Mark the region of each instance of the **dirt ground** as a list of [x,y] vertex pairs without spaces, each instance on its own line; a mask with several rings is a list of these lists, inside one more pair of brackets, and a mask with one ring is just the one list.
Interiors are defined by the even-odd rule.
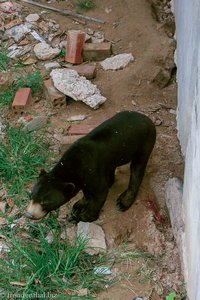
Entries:
[[[109,249],[117,247],[124,243],[141,251],[147,251],[160,257],[159,265],[148,281],[141,283],[135,278],[130,277],[138,267],[138,261],[127,264],[121,264],[117,265],[118,272],[128,274],[122,278],[119,284],[99,294],[98,299],[131,300],[135,297],[139,296],[154,300],[164,299],[173,290],[179,293],[182,287],[182,277],[178,252],[171,229],[164,197],[165,185],[168,179],[175,176],[182,178],[183,174],[183,164],[176,132],[176,114],[175,116],[177,94],[176,83],[172,82],[167,86],[163,88],[152,82],[162,67],[171,50],[173,40],[162,25],[156,21],[152,14],[150,3],[146,0],[102,0],[95,1],[96,7],[89,12],[79,11],[82,13],[104,20],[105,24],[99,24],[92,22],[76,20],[53,13],[48,13],[48,18],[56,21],[64,31],[71,29],[91,29],[103,32],[106,40],[111,41],[114,54],[125,53],[132,53],[135,59],[126,68],[116,71],[104,71],[97,62],[97,75],[93,81],[108,100],[99,109],[94,110],[80,102],[71,101],[66,107],[58,108],[52,108],[42,96],[39,102],[33,104],[29,113],[35,115],[46,115],[52,112],[51,123],[53,133],[59,132],[61,128],[65,129],[69,124],[65,121],[68,117],[80,114],[86,114],[88,118],[80,123],[97,125],[119,111],[126,110],[133,110],[142,112],[150,117],[155,122],[157,130],[157,141],[147,168],[136,202],[128,211],[123,213],[116,210],[116,198],[127,187],[129,175],[129,166],[124,166],[118,169],[115,182],[110,191],[108,198],[96,223],[101,225],[105,232],[107,242]],[[157,222],[153,211],[148,206],[148,199],[156,202],[164,219],[164,223]],[[60,8],[74,9],[76,1],[51,1],[47,4]],[[24,3],[23,9],[27,13],[40,13],[41,9]],[[52,133],[51,137],[56,149],[59,144]],[[17,120],[17,116],[9,115],[13,119]]]

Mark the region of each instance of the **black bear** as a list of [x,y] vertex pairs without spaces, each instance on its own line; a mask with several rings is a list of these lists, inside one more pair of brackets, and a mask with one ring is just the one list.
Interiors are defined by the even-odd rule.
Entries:
[[121,194],[117,200],[117,206],[119,210],[124,211],[128,209],[133,203],[136,197],[150,155],[154,146],[156,135],[155,125],[148,117],[140,113],[131,111],[124,111],[118,113],[98,126],[88,134],[71,145],[53,169],[48,173],[44,171],[40,174],[38,180],[32,190],[31,195],[31,200],[26,213],[26,217],[34,219],[39,219],[45,216],[49,212],[58,208],[67,202],[81,190],[83,191],[83,198],[74,204],[71,214],[71,220],[75,222],[83,221],[90,222],[96,220],[105,201],[109,190],[114,181],[115,173],[115,169],[119,166],[126,164],[130,162],[130,178],[128,188]]

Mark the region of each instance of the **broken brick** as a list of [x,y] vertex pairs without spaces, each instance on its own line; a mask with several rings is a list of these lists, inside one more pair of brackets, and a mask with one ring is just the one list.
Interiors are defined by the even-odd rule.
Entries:
[[18,112],[24,112],[24,111],[30,102],[31,100],[31,89],[29,88],[18,88],[20,89],[16,92],[15,97],[13,101],[12,106],[13,111]]
[[60,143],[60,147],[59,149],[61,153],[64,153],[69,147],[71,145],[79,139],[85,136],[86,135],[67,135],[69,136],[64,136]]
[[69,30],[68,33],[67,39],[66,52],[65,61],[69,62],[73,64],[81,64],[83,61],[82,52],[85,41],[86,35],[85,33],[80,31],[81,30]]
[[107,58],[112,54],[112,50],[111,43],[109,42],[105,42],[101,43],[85,43],[83,49],[83,57],[84,61],[98,61],[103,60]]
[[71,66],[68,68],[76,71],[77,71],[80,76],[84,76],[88,79],[93,79],[96,75],[96,67],[95,65],[83,64],[81,65]]
[[56,89],[54,86],[52,79],[49,79],[44,81],[45,92],[46,98],[47,98],[52,102],[53,106],[63,106],[61,105],[66,104],[66,95],[65,95]]
[[9,29],[15,26],[22,24],[22,20],[20,19],[15,19],[9,22],[10,23],[5,24],[5,29]]
[[94,129],[95,126],[94,125],[80,124],[75,124],[71,125],[68,129],[67,132],[69,135],[85,135],[89,133],[92,129]]

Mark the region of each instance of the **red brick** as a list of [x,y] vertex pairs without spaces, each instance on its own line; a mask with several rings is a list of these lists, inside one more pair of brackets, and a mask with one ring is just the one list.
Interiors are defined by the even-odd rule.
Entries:
[[56,89],[54,86],[52,79],[49,79],[44,81],[45,92],[46,98],[47,98],[52,102],[53,106],[63,106],[61,105],[66,104],[66,95],[65,95]]
[[69,31],[68,32],[67,39],[66,52],[65,61],[69,62],[73,64],[81,64],[83,61],[82,52],[85,41],[86,35],[85,33],[80,31],[81,30],[71,30]]
[[96,75],[96,67],[95,65],[85,64],[81,64],[83,65],[70,66],[69,69],[75,70],[77,71],[79,75],[84,76],[88,79],[93,79]]
[[67,135],[69,136],[64,136],[60,144],[60,152],[62,153],[66,151],[69,147],[69,146],[75,142],[79,139],[85,136],[83,135]]
[[20,19],[15,19],[11,21],[5,25],[5,29],[9,29],[15,26],[22,24],[22,20]]
[[103,60],[107,58],[112,54],[112,50],[111,43],[109,42],[104,42],[102,43],[85,43],[84,46],[83,51],[83,55],[84,61],[98,61]]
[[95,128],[95,126],[94,125],[80,124],[74,124],[72,125],[68,128],[67,133],[70,135],[84,135],[88,134],[91,130]]
[[16,92],[15,97],[13,101],[12,106],[13,111],[18,112],[23,112],[26,108],[30,102],[31,100],[31,89],[29,88],[18,88],[20,89]]

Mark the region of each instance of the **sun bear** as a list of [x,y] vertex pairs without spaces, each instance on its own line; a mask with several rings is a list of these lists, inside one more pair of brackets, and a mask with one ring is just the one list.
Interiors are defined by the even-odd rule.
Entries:
[[33,219],[41,219],[49,212],[58,208],[67,202],[72,198],[82,189],[84,197],[74,204],[71,214],[70,220],[76,222],[82,221],[87,222],[91,222],[97,219],[107,197],[109,189],[113,184],[115,176],[115,171],[117,167],[125,164],[130,163],[130,177],[127,189],[121,194],[117,200],[117,206],[119,210],[125,211],[133,204],[143,177],[148,160],[154,146],[156,138],[156,131],[154,123],[146,116],[140,113],[131,111],[124,111],[118,113],[98,126],[85,136],[81,138],[69,147],[60,160],[50,172],[42,171],[31,193],[31,201],[27,209],[26,217]]

